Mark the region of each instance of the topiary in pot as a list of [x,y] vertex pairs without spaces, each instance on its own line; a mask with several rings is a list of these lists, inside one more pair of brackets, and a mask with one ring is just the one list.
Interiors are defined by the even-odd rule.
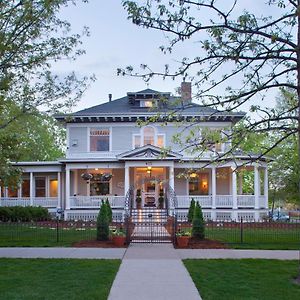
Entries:
[[142,198],[141,195],[141,189],[137,189],[136,194],[136,206],[139,210],[141,207]]
[[191,223],[192,223],[194,214],[195,206],[195,201],[193,197],[192,200],[191,200],[189,209],[187,217],[188,218],[188,222]]
[[99,213],[97,219],[97,240],[102,241],[110,240],[109,239],[109,222],[107,210],[107,206],[104,202],[103,199],[102,201]]
[[192,237],[198,239],[204,239],[205,235],[205,225],[201,207],[200,206],[198,202],[197,202],[195,206],[193,219],[192,224]]
[[164,196],[164,194],[163,189],[160,189],[158,201],[159,203],[159,209],[163,209],[164,207],[164,199],[165,201]]

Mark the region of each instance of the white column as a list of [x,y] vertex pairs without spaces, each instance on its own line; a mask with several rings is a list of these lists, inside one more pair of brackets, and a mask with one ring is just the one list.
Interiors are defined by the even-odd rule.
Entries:
[[74,180],[73,179],[74,189],[74,194],[77,195],[78,193],[78,170],[76,170],[78,169],[74,170],[73,178]]
[[68,169],[66,169],[66,179],[65,183],[66,187],[65,189],[66,193],[66,208],[67,210],[70,209],[70,170]]
[[233,209],[237,209],[237,180],[236,171],[232,170],[232,189],[233,205]]
[[130,177],[129,166],[127,166],[125,165],[124,184],[124,193],[125,197],[128,191],[130,186]]
[[243,186],[243,177],[241,172],[239,172],[238,175],[238,194],[241,195],[243,194],[243,188],[242,190]]
[[211,169],[211,181],[212,187],[211,185],[212,202],[211,218],[214,222],[216,219],[216,168],[214,165]]
[[174,165],[173,165],[169,167],[169,183],[170,187],[174,190]]
[[268,185],[269,187],[268,182],[268,172],[267,165],[264,170],[264,194],[265,204],[265,208],[268,208]]
[[33,205],[34,195],[34,181],[33,172],[30,172],[30,203],[31,207]]
[[61,208],[62,208],[61,198],[62,200],[61,193],[61,172],[58,172],[57,175],[57,191],[58,203],[58,207]]
[[259,209],[259,192],[260,188],[259,179],[259,172],[257,164],[255,164],[254,167],[254,188],[255,204],[255,209]]

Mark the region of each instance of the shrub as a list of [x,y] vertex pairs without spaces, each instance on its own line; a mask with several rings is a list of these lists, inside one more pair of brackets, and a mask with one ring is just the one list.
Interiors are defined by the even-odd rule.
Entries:
[[205,225],[201,207],[200,206],[198,202],[197,202],[195,206],[193,219],[192,224],[192,237],[203,240],[205,236]]
[[193,220],[195,205],[195,201],[193,197],[190,203],[190,206],[188,212],[188,216],[187,216],[189,224],[190,222],[191,224]]
[[109,239],[109,221],[108,217],[107,206],[103,200],[102,201],[99,213],[97,219],[97,240],[101,241],[105,241]]
[[112,222],[112,214],[113,216],[112,211],[112,209],[109,202],[108,198],[106,198],[106,202],[105,202],[107,210],[109,224],[110,223]]
[[160,189],[158,201],[159,203],[159,208],[162,209],[164,208],[164,202],[165,198],[164,197],[164,193],[163,189]]
[[16,222],[22,221],[20,222],[37,221],[49,220],[50,218],[49,212],[48,212],[47,208],[39,207],[28,206],[26,207],[17,206],[13,206],[11,207],[0,207],[0,220],[5,222],[9,221]]

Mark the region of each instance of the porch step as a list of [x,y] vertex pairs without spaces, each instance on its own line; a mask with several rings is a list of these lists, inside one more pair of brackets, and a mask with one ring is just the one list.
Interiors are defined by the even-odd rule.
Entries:
[[157,223],[166,224],[168,219],[167,210],[165,209],[148,208],[145,208],[141,209],[133,209],[131,212],[131,219],[134,224],[139,223]]

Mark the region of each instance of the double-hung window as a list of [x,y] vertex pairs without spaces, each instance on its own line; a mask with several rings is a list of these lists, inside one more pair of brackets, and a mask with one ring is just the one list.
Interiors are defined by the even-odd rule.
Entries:
[[90,151],[109,151],[110,137],[110,131],[109,129],[105,129],[91,128],[90,131]]

